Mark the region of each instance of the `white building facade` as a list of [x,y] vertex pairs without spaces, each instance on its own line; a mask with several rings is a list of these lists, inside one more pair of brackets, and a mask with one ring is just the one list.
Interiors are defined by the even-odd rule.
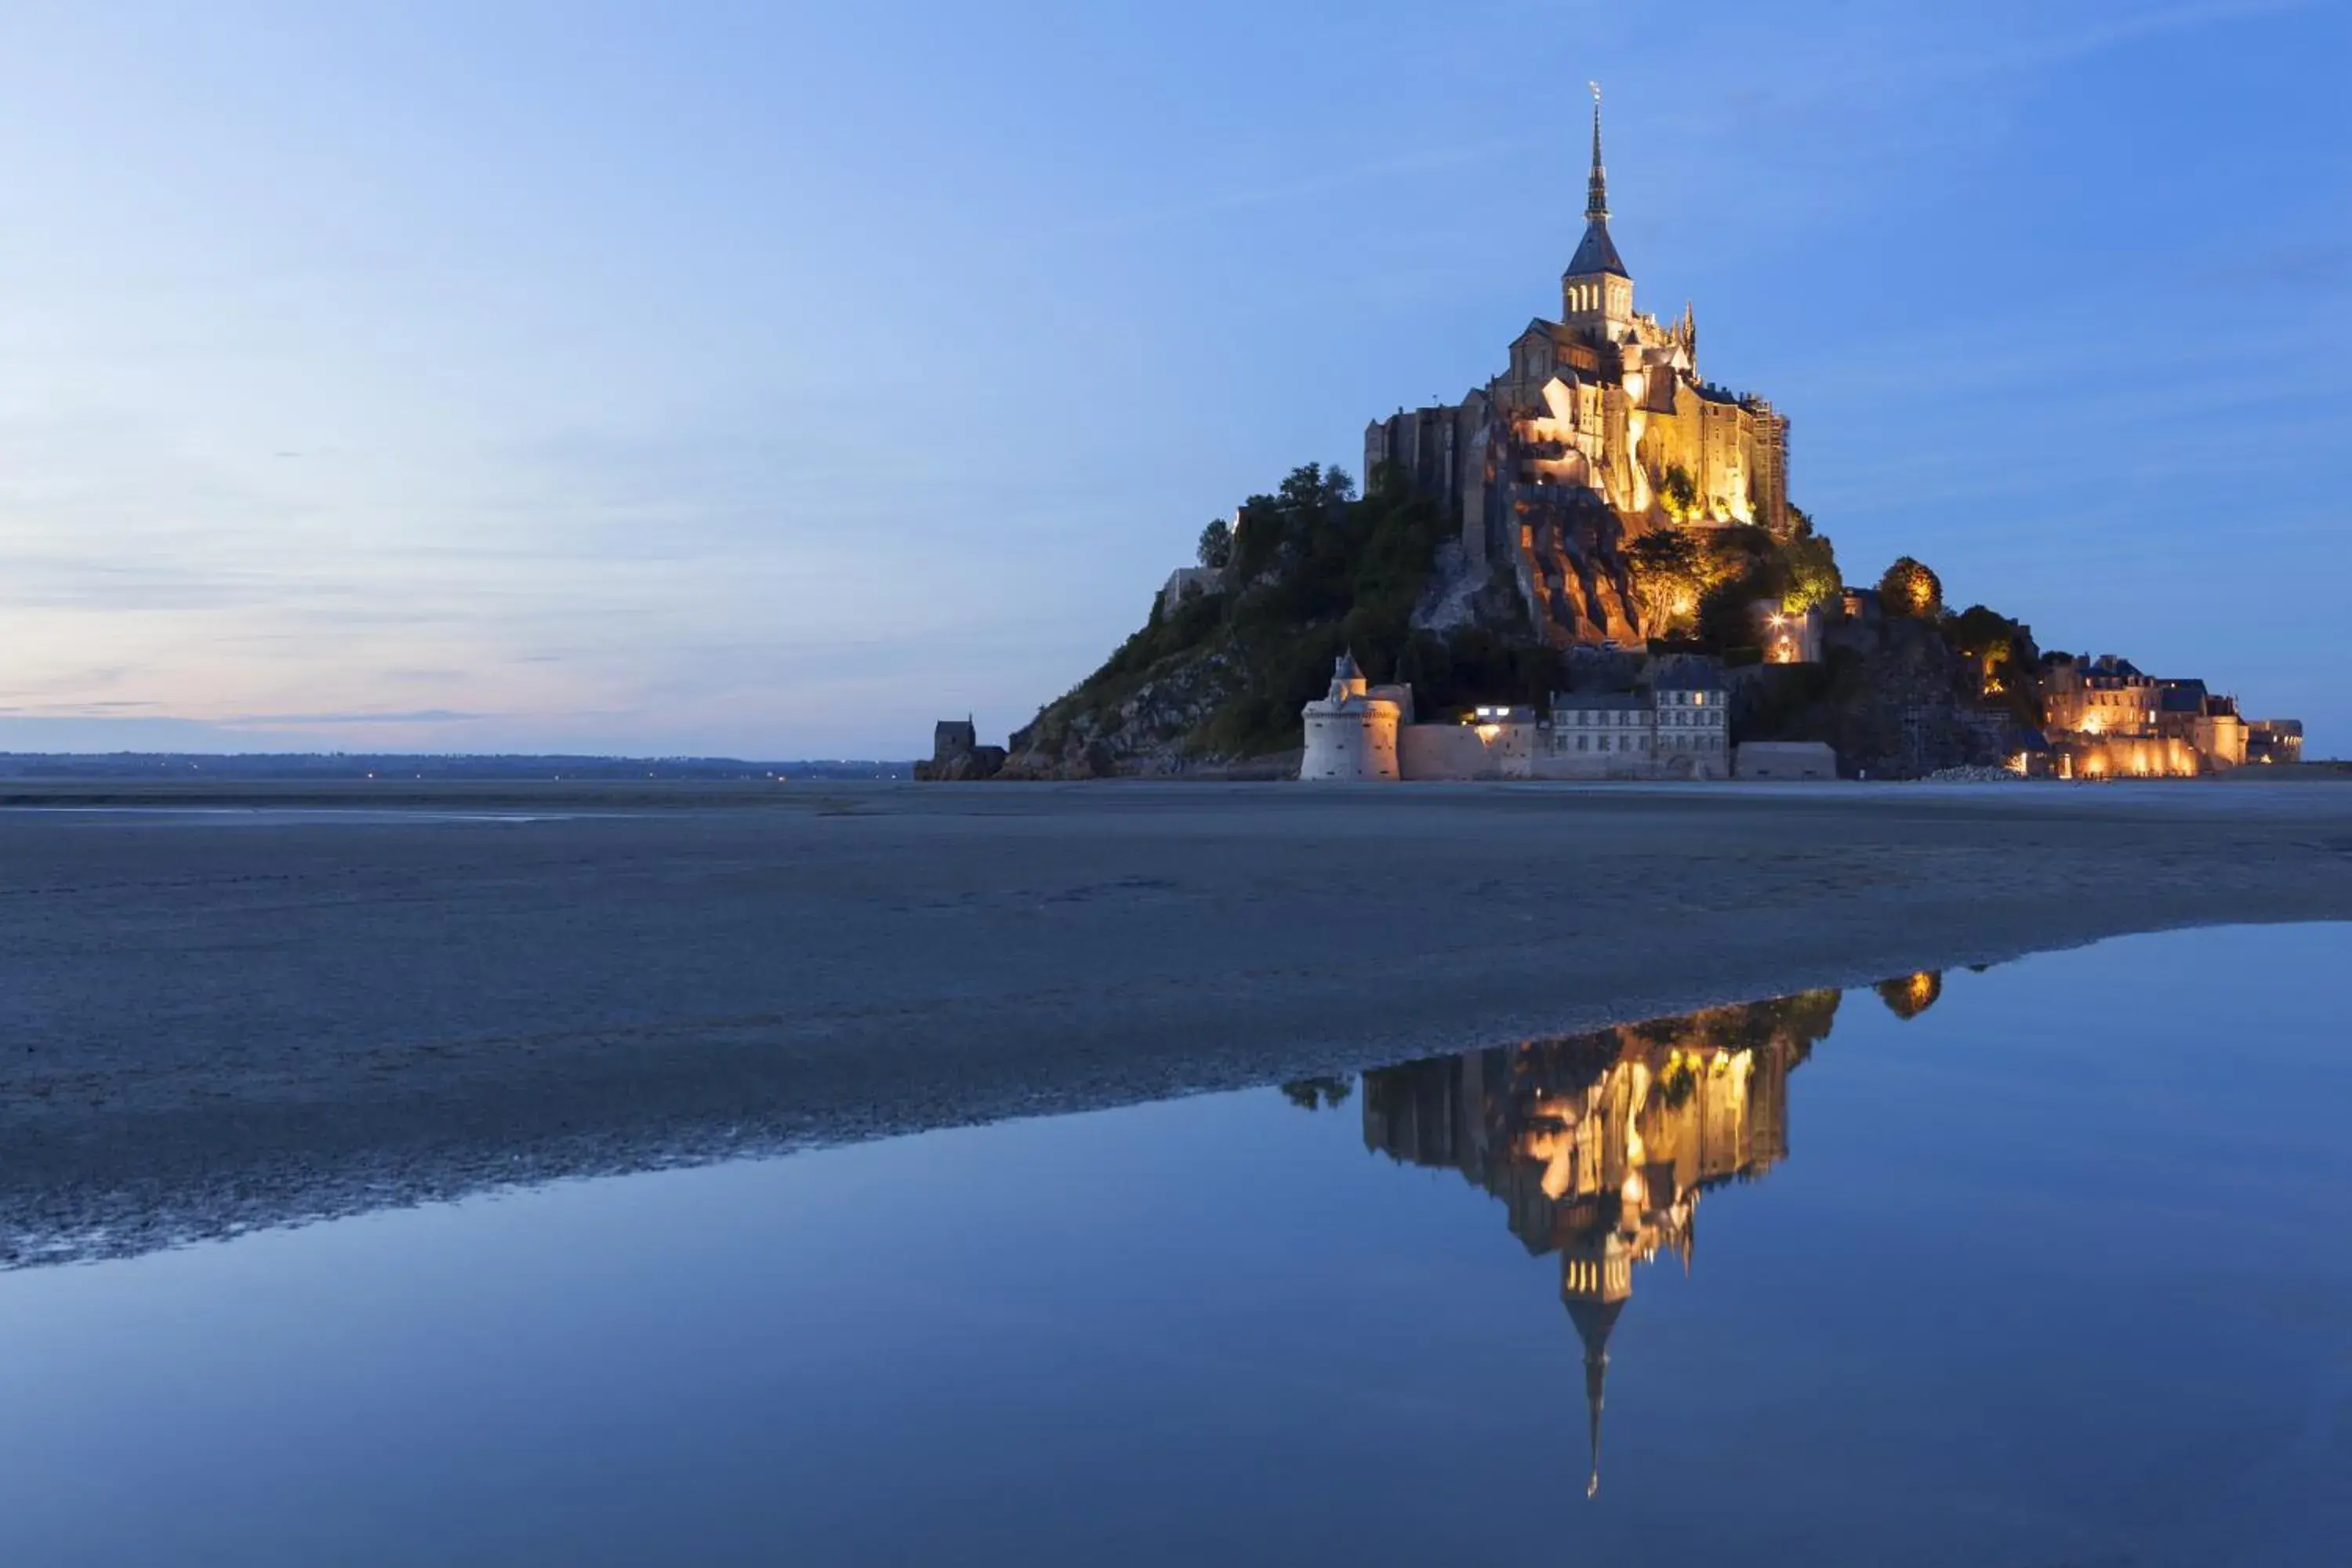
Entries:
[[1666,683],[1646,693],[1554,693],[1551,701],[1551,724],[1538,776],[1556,777],[1721,779],[1729,777],[1728,698],[1724,689],[1705,684]]

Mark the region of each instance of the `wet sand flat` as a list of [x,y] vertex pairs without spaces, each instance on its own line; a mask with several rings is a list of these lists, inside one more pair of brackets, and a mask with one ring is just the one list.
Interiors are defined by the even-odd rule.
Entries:
[[1276,1080],[1801,988],[2011,956],[2123,932],[2198,923],[2352,918],[2352,784],[2302,785],[1680,787],[1433,786],[1319,790],[1284,785],[136,787],[12,785],[0,828],[0,1258],[132,1251],[181,1237],[531,1179]]

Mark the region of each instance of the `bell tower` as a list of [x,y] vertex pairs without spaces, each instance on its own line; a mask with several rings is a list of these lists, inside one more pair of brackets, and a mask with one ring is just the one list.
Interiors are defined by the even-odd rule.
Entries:
[[1562,323],[1592,337],[1612,342],[1623,338],[1633,317],[1633,280],[1606,228],[1609,213],[1601,151],[1601,91],[1598,82],[1590,83],[1593,99],[1591,165],[1588,183],[1587,224],[1583,236],[1562,278]]

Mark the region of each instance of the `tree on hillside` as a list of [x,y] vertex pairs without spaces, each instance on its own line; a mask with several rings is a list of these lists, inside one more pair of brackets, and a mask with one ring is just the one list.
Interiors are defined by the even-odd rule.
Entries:
[[2039,653],[2027,626],[1979,604],[1958,615],[1945,617],[1941,628],[1946,643],[1969,670],[1977,689],[1969,694],[1982,703],[2009,709],[2023,724],[2037,725],[2042,721],[2036,679]]
[[1843,585],[1831,542],[1824,536],[1811,532],[1809,522],[1805,530],[1793,533],[1781,543],[1780,551],[1786,578],[1781,596],[1783,609],[1794,615],[1835,603],[1842,594]]
[[1916,559],[1905,555],[1895,560],[1880,581],[1879,591],[1884,610],[1891,615],[1933,619],[1940,615],[1943,605],[1942,584],[1935,573]]
[[1642,536],[1627,551],[1645,627],[1661,632],[1688,627],[1708,583],[1700,550],[1690,534],[1679,529],[1660,529]]
[[1669,516],[1678,522],[1686,522],[1700,516],[1697,488],[1688,470],[1679,464],[1671,465],[1657,486],[1658,499]]
[[1230,522],[1222,517],[1210,521],[1202,530],[1198,540],[1197,553],[1200,563],[1203,566],[1220,570],[1228,564],[1232,555],[1233,533]]

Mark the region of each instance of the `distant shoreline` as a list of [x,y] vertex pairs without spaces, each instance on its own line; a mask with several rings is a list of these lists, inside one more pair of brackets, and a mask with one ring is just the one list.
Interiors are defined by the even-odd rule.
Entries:
[[[163,812],[0,811],[0,939],[11,957],[0,1022],[0,1263],[139,1251],[186,1238],[495,1186],[1302,1078],[1734,1001],[2009,957],[2126,932],[2217,923],[2352,919],[2352,783],[2314,778],[2303,788],[1878,784],[955,785],[457,787],[240,792],[260,805],[379,808],[409,798],[439,809],[215,826],[168,810],[225,800],[197,786],[150,786],[108,798]],[[546,810],[543,820],[487,820],[465,811],[504,805]],[[21,805],[76,799],[62,786],[4,792]]]
[[[622,777],[342,778],[12,776],[0,773],[0,807],[254,806],[379,809],[522,808],[637,810],[794,806],[826,787],[893,786],[912,781],[906,775],[802,774],[775,778],[661,778],[639,780]],[[1298,783],[1270,769],[1251,766],[1201,773],[1049,781],[1000,780],[917,786],[922,791],[988,796],[1108,786],[1222,787]],[[2352,762],[2316,761],[2276,766],[2250,766],[2200,778],[2136,781],[2019,781],[2020,786],[2038,794],[2147,788],[2190,788],[2211,784],[2352,782]],[[1589,781],[1555,786],[1529,781],[1417,781],[1339,787],[1394,792],[1402,801],[1461,790],[1527,793],[1557,787],[1576,792],[1709,791],[1734,787],[1721,783],[1683,785],[1650,781]],[[1854,781],[1833,784],[1738,784],[1791,793],[1847,790]],[[1922,788],[1939,781],[1917,780],[1867,787]],[[1299,785],[1308,795],[1335,786]]]

